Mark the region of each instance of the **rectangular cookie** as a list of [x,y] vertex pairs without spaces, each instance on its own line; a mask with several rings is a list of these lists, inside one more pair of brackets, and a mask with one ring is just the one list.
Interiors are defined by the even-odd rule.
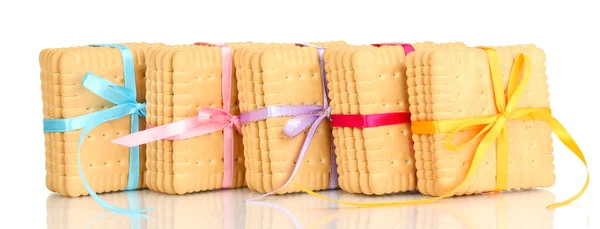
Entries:
[[[115,105],[94,94],[81,86],[82,79],[88,71],[117,84],[123,84],[123,73],[121,53],[118,49],[106,47],[78,47],[76,48],[54,49],[45,50],[40,53],[42,70],[46,72],[46,87],[42,78],[42,91],[46,96],[47,112],[45,116],[50,119],[71,118],[90,113]],[[129,152],[127,148],[112,144],[106,144],[113,137],[130,132],[129,116],[114,121],[102,124],[92,130],[82,145],[82,167],[92,189],[99,193],[113,191],[124,190],[128,180]],[[77,196],[89,194],[84,190],[77,166],[77,144],[81,130],[62,133],[53,132],[45,135],[50,136],[52,152],[50,160],[53,161],[52,190],[66,196]],[[150,47],[163,44],[126,44],[132,52],[135,72],[138,102],[144,102],[145,84],[143,83],[145,75],[145,58],[146,52]],[[144,187],[142,171],[141,176],[138,188]],[[140,156],[140,162],[145,162],[145,154]],[[108,146],[109,152],[99,152],[98,149],[106,150]]]
[[[59,73],[56,65],[51,64],[54,56],[57,54],[61,54],[61,52],[57,52],[53,49],[43,49],[39,56],[40,70],[41,68],[40,75],[42,95],[44,119],[50,119],[54,118],[53,112],[54,108],[53,104],[54,98],[52,87],[53,72]],[[58,175],[56,169],[60,163],[56,162],[57,158],[57,155],[53,155],[54,150],[53,149],[54,145],[52,140],[55,133],[44,133],[45,143],[45,153],[46,161],[45,165],[46,169],[46,186],[50,191],[57,192],[55,188]]]
[[[152,126],[159,126],[164,124],[165,118],[165,87],[163,83],[165,79],[165,74],[168,76],[172,75],[172,70],[163,70],[164,60],[166,57],[168,62],[168,55],[172,50],[185,48],[185,46],[179,45],[177,46],[167,46],[154,49],[148,61],[148,67],[150,72],[153,73],[147,81],[152,88],[148,89],[148,94],[152,97],[147,108],[147,116],[148,124]],[[165,174],[164,170],[165,140],[157,140],[147,144],[149,148],[147,152],[149,160],[148,171],[149,176],[147,182],[150,189],[154,191],[165,192]],[[169,116],[172,121],[172,115]]]
[[[351,114],[350,109],[350,99],[348,89],[350,87],[354,88],[354,82],[348,82],[346,78],[346,69],[344,63],[344,57],[348,53],[366,47],[364,46],[354,46],[348,45],[348,46],[329,48],[325,51],[325,60],[326,64],[325,68],[328,82],[330,105],[332,109],[332,114]],[[356,193],[360,192],[360,188],[357,184],[349,181],[358,179],[359,172],[356,157],[356,150],[354,142],[353,128],[347,127],[333,127],[332,131],[334,138],[334,145],[336,157],[338,164],[339,186],[346,191]]]
[[[242,62],[242,57],[248,48],[242,48],[236,52],[233,56],[234,60],[234,65],[236,70],[235,77],[237,82],[238,96],[239,105],[241,112],[248,110],[249,99],[254,99],[252,98],[248,98],[248,92],[251,88],[248,87],[253,83],[247,80],[247,75],[250,70],[248,63]],[[252,146],[256,146],[258,144],[251,144],[250,141],[251,138],[247,137],[242,137],[243,149],[244,156],[245,160],[245,166],[246,170],[245,177],[246,185],[251,189],[254,189],[250,187],[256,182],[251,182],[254,176],[254,174],[260,166],[256,162],[260,163],[260,160],[256,161],[252,156],[251,152],[249,152]],[[250,129],[249,125],[242,125],[242,136],[249,136]]]
[[[223,109],[222,94],[222,59],[221,48],[216,46],[194,45],[183,45],[181,46],[169,46],[156,50],[157,54],[152,61],[156,63],[157,76],[153,78],[157,89],[156,98],[157,104],[156,109],[150,109],[148,117],[156,117],[157,126],[164,125],[197,116],[200,110],[207,107]],[[156,154],[148,157],[156,159],[156,176],[150,176],[157,181],[149,181],[149,183],[156,183],[156,187],[149,187],[153,190],[170,194],[181,194],[221,188],[224,168],[223,130],[214,132],[186,139],[174,140],[158,140]],[[232,188],[244,186],[244,163],[241,144],[241,136],[234,132],[234,165]],[[238,103],[231,103],[229,109],[233,115],[239,114]],[[230,45],[233,54],[238,46],[249,45],[244,43]],[[237,87],[233,86],[231,91],[237,91]],[[148,154],[155,154],[152,150]]]
[[[415,154],[416,160],[415,165],[417,168],[417,179],[424,179],[425,176],[429,177],[432,176],[432,169],[431,154],[428,147],[428,139],[422,137],[419,141],[413,141],[414,147],[420,147],[422,146],[423,154]],[[443,43],[439,44],[431,42],[424,42],[422,43],[415,43],[411,45],[416,49],[414,50],[443,49],[456,49],[467,48],[464,44],[459,42],[451,43]],[[407,78],[408,91],[421,87],[416,86],[414,80],[429,80],[426,78],[415,78],[410,76],[414,74],[412,69],[406,69]],[[418,107],[414,107],[415,109],[411,106],[411,117],[416,115],[419,117],[428,115],[425,111],[425,102],[422,102]],[[425,87],[423,93],[414,98],[409,96],[409,99],[415,99],[419,101],[429,101],[431,96],[427,87]],[[417,182],[417,185],[421,185],[425,182]],[[414,134],[413,135],[413,140],[414,140],[414,136],[419,136]],[[414,55],[420,55],[419,53]],[[408,58],[407,61],[411,61]]]
[[[339,74],[336,62],[336,57],[341,48],[328,48],[324,53],[325,65],[325,69],[327,82],[329,102],[332,114],[342,114],[341,105],[341,98]],[[345,157],[345,146],[344,141],[343,128],[332,128],[334,151],[336,155],[336,159],[338,176],[338,183],[339,187],[345,190],[347,181],[343,180],[347,171],[347,160]]]
[[[431,50],[418,51],[408,56],[407,69],[411,110],[413,121],[446,120],[497,114],[493,95],[488,58],[484,50],[475,48],[465,49]],[[507,124],[509,161],[507,189],[520,189],[551,186],[554,182],[551,130],[543,121],[523,120],[509,120]],[[439,133],[437,134],[417,134],[413,136],[418,175],[418,189],[425,194],[439,196],[451,191],[464,180],[476,147],[482,138],[479,138],[457,152],[448,149],[443,145],[449,133]],[[545,56],[542,50],[532,45],[496,47],[500,66],[505,86],[514,60],[518,54],[523,53],[531,58],[531,77],[523,94],[516,108],[544,108],[549,106],[545,69]],[[474,175],[455,195],[465,195],[485,192],[493,190],[496,184],[496,144],[492,144]],[[451,142],[456,145],[463,143],[473,137],[480,129],[459,131]],[[418,163],[421,159],[425,163]]]
[[[158,104],[157,97],[157,77],[158,73],[156,61],[158,53],[161,49],[157,49],[155,48],[148,53],[150,53],[147,59],[146,86],[146,99],[147,103],[146,107],[147,111],[146,118],[146,122],[148,126],[157,126],[157,108]],[[149,189],[154,190],[158,189],[157,179],[158,173],[157,163],[158,161],[157,157],[158,145],[157,141],[146,143],[146,158],[147,156],[146,166],[145,181]]]
[[[42,81],[42,93],[47,98],[43,99],[44,109],[44,119],[58,119],[62,118],[62,100],[60,86],[60,72],[58,62],[65,51],[72,50],[86,49],[91,47],[86,46],[84,47],[75,47],[52,49],[45,49],[40,52],[40,62]],[[48,133],[44,133],[46,142],[45,144],[46,148],[47,169],[47,187],[52,191],[60,193],[62,195],[67,196],[64,183],[65,179],[64,142],[63,133],[59,132],[52,132]]]
[[[175,55],[180,52],[188,51],[193,48],[193,45],[180,45],[163,50],[162,55],[158,56],[161,59],[157,59],[158,65],[157,65],[160,73],[157,78],[157,89],[158,104],[157,108],[158,116],[158,125],[160,126],[174,122],[174,112],[175,108],[174,101],[175,96],[174,89],[174,77],[176,73],[174,67],[175,59]],[[174,174],[173,162],[174,156],[174,141],[165,139],[163,140],[158,140],[158,146],[157,165],[159,172],[157,177],[158,181],[157,181],[159,192],[173,194],[177,193],[174,186],[174,179],[177,175]],[[185,118],[192,116],[195,114],[191,114]]]
[[[346,78],[353,81],[355,85],[349,84],[349,88],[355,88],[350,97],[351,107],[351,113],[363,115],[380,114],[398,112],[408,112],[405,68],[404,64],[405,50],[402,46],[384,46],[376,48],[375,47],[356,51],[353,55],[345,57],[344,61],[347,69],[352,69],[352,73],[347,71]],[[366,128],[354,128],[357,159],[360,164],[358,168],[362,168],[360,179],[360,185],[364,194],[386,194],[414,190],[415,186],[414,161],[410,136],[410,123],[399,124]]]
[[[254,72],[252,58],[255,54],[263,52],[266,49],[288,47],[293,47],[293,44],[256,44],[249,47],[242,48],[234,54],[234,60],[236,68],[236,78],[237,78],[239,105],[241,112],[245,112],[257,109],[257,100],[255,94]],[[259,121],[242,125],[245,163],[246,167],[246,184],[250,189],[262,192],[265,190],[263,183],[263,170],[270,170],[268,158],[262,160],[261,142],[259,136]],[[263,149],[268,146],[262,145]]]
[[[72,193],[74,192],[69,193],[69,186],[75,186],[72,188],[77,188],[77,185],[69,184],[74,182],[69,182],[70,179],[74,179],[78,178],[78,176],[76,161],[76,149],[74,149],[71,155],[73,159],[71,159],[71,163],[69,163],[69,158],[67,154],[67,162],[63,161],[62,166],[58,166],[60,172],[60,168],[67,168],[71,167],[73,172],[70,172],[74,175],[77,175],[76,177],[74,176],[69,177],[66,172],[64,178],[56,179],[61,183],[63,183],[62,187],[57,187],[58,190],[63,192],[61,194],[65,195],[76,196],[81,194]],[[70,63],[66,62],[70,60],[65,61],[65,58],[73,57],[90,57],[85,55],[90,55],[94,56],[97,47],[81,47],[82,50],[76,51],[76,54],[72,56],[66,53],[60,57],[62,57],[57,64],[61,70],[68,68]],[[68,136],[68,133],[53,133],[59,140],[56,147],[57,151],[58,158],[66,158],[63,156],[60,155],[66,155],[62,152],[64,152],[64,147],[69,145],[68,142],[64,144],[65,136]],[[136,71],[141,71],[145,68],[144,59],[144,54],[142,53],[141,55],[137,54],[138,51],[132,47],[132,51],[134,56],[135,67]],[[56,85],[58,86],[63,93],[69,90],[64,89],[72,85],[68,85],[60,84],[61,82],[65,82],[67,78],[64,76],[70,74],[65,72],[64,70],[61,74],[60,78],[55,78]],[[71,95],[67,95],[67,98],[64,98],[64,96],[57,97],[54,102],[57,104],[63,104],[69,102],[73,105],[73,100],[67,100],[70,98],[76,98]],[[59,113],[64,114],[65,112],[61,106],[60,110],[55,108],[55,114]],[[73,135],[72,140],[74,140],[74,144],[76,148],[76,139],[80,136]],[[75,74],[74,73],[75,77],[81,77],[77,81],[81,80],[84,73],[80,74]],[[144,77],[144,73],[140,74],[135,74],[139,77]],[[127,44],[131,47],[137,46],[134,44]],[[98,62],[97,58],[102,58],[102,56],[98,57],[96,54],[96,62]],[[103,64],[101,63],[95,63],[97,66]],[[117,49],[117,53],[120,58],[120,53]],[[98,179],[99,182],[103,182],[103,179]],[[139,93],[140,85],[136,85],[138,86],[138,91]],[[83,188],[80,184],[78,188]],[[68,117],[63,115],[64,119]],[[79,179],[75,182],[81,182]],[[125,157],[129,156],[125,153]],[[141,85],[142,90],[144,85]],[[87,51],[81,51],[85,49]],[[84,54],[80,56],[78,54]],[[91,61],[95,61],[92,58]],[[68,63],[61,62],[63,61]],[[92,95],[96,97],[98,96]],[[68,165],[71,164],[71,166]],[[83,89],[86,90],[88,89]],[[79,115],[74,115],[77,116]]]
[[[319,60],[317,50],[312,47],[292,47],[288,48],[257,50],[248,50],[242,62],[251,63],[253,85],[247,88],[255,90],[250,92],[248,97],[254,97],[255,104],[249,104],[249,107],[257,106],[254,110],[269,106],[294,105],[323,105],[323,96],[322,83]],[[284,116],[277,118],[269,118],[253,123],[248,123],[244,125],[256,128],[258,137],[257,147],[252,147],[252,157],[260,157],[262,177],[259,173],[253,180],[261,180],[263,184],[249,185],[253,187],[262,186],[253,190],[261,192],[270,192],[282,186],[290,176],[307,133],[302,133],[294,138],[289,137],[283,133],[282,128],[289,118]],[[319,127],[307,151],[306,158],[294,180],[313,190],[326,189],[329,182],[331,137],[325,120]],[[277,192],[281,194],[300,191],[296,186],[289,186]],[[252,134],[244,137],[253,138]],[[257,156],[254,152],[261,152]]]
[[[342,128],[338,128],[341,130],[340,136],[344,137],[339,141],[343,145],[341,152],[344,155],[341,157],[346,159],[346,165],[344,168],[346,171],[341,178],[346,185],[348,192],[359,192],[360,187],[356,183],[350,181],[359,180],[359,170],[358,161],[356,157],[355,136],[354,138],[353,128],[346,127]],[[351,114],[350,95],[349,90],[354,89],[354,82],[349,82],[350,79],[346,76],[349,70],[344,64],[344,57],[348,55],[349,52],[353,52],[362,47],[354,47],[356,48],[344,49],[340,49],[336,58],[331,62],[335,62],[337,68],[339,80],[340,100],[341,114]]]

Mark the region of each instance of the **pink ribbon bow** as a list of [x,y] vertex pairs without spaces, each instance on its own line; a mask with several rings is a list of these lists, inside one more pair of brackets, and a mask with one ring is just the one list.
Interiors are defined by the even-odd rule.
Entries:
[[[220,44],[222,55],[222,88],[223,110],[210,107],[201,108],[197,116],[188,118],[164,125],[153,127],[148,125],[146,130],[128,135],[120,138],[114,139],[111,142],[125,146],[131,147],[162,139],[171,140],[179,140],[186,139],[210,133],[223,129],[224,137],[224,168],[222,188],[231,188],[233,184],[234,148],[234,135],[233,131],[234,127],[241,133],[241,122],[238,116],[232,115],[229,111],[230,107],[231,89],[232,66],[231,59],[231,50],[228,45]],[[206,43],[199,43],[195,45],[211,45]]]
[[[149,128],[143,131],[134,133],[123,137],[111,140],[111,142],[125,146],[130,147],[148,143],[154,141],[163,139],[168,140],[182,140],[210,133],[229,127],[235,127],[241,134],[241,123],[238,116],[234,116],[229,113],[219,109],[208,107],[200,110],[197,116],[192,117],[164,125]],[[227,132],[233,132],[224,130],[226,136]],[[229,137],[233,140],[233,134]],[[227,135],[226,137],[225,137],[228,142]],[[227,128],[230,130],[233,128]]]

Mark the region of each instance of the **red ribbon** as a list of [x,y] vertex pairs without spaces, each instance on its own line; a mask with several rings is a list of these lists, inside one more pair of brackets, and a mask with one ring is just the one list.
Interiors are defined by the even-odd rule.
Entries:
[[[331,114],[332,121],[331,123],[333,127],[342,127],[361,128],[365,128],[383,126],[407,123],[411,121],[409,112],[397,112],[393,113],[373,114],[369,115],[347,114]],[[371,45],[377,47],[386,46],[394,46],[399,45],[403,47],[405,51],[405,54],[415,51],[412,45],[406,43],[394,42],[384,43],[373,44]]]
[[407,43],[395,42],[390,42],[386,43],[382,43],[372,44],[371,45],[376,47],[387,46],[397,46],[399,45],[403,47],[405,52],[405,55],[409,54],[411,52],[415,51],[414,47],[411,45]]
[[408,123],[411,121],[409,112],[397,112],[393,113],[372,114],[368,115],[348,114],[331,114],[332,121],[331,123],[333,127],[342,127],[361,128],[365,128],[383,126],[399,124]]

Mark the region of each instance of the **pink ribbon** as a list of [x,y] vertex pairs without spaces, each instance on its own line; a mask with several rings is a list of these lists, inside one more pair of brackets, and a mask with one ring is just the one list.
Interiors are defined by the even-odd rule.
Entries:
[[241,134],[241,123],[238,116],[234,116],[222,110],[210,107],[207,107],[200,110],[197,116],[188,118],[164,125],[158,126],[149,126],[146,130],[115,139],[112,140],[113,143],[119,144],[124,146],[131,147],[162,139],[167,140],[182,140],[210,133],[229,127],[235,127]]
[[384,43],[379,43],[373,44],[371,45],[376,47],[387,46],[398,46],[396,45],[402,46],[405,52],[405,55],[411,53],[409,52],[414,52],[415,50],[413,46],[407,43],[397,42],[388,42]]
[[[162,139],[171,140],[179,140],[186,139],[210,133],[223,129],[224,139],[224,168],[222,188],[231,188],[233,184],[234,150],[234,135],[233,131],[234,127],[241,133],[241,123],[239,117],[235,116],[230,113],[232,65],[231,50],[229,46],[224,44],[217,44],[221,47],[222,57],[222,89],[223,109],[208,107],[202,108],[199,112],[197,116],[188,118],[164,125],[153,127],[149,127],[143,131],[134,133],[120,138],[114,139],[111,142],[129,147],[135,146]],[[212,45],[205,43],[196,43],[196,45]]]

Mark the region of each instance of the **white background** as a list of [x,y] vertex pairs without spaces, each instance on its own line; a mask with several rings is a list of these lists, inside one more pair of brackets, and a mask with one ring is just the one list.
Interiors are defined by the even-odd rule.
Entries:
[[[1,159],[0,170],[0,227],[46,228],[46,200],[50,192],[45,188],[44,151],[42,127],[42,109],[38,59],[38,54],[43,48],[87,45],[93,43],[138,42],[162,42],[170,44],[192,43],[196,41],[219,42],[241,41],[294,42],[344,40],[354,44],[363,44],[394,41],[409,42],[429,41],[440,42],[462,41],[470,46],[487,45],[535,44],[545,50],[547,58],[547,69],[553,115],[563,123],[575,138],[585,153],[591,168],[592,182],[586,194],[573,204],[581,208],[567,207],[556,210],[554,214],[555,227],[583,228],[587,214],[592,218],[590,228],[598,228],[598,202],[598,183],[594,181],[600,177],[599,115],[600,51],[600,15],[597,1],[448,1],[371,1],[359,3],[352,1],[241,1],[236,3],[229,1],[166,1],[159,3],[138,0],[56,1],[0,1],[0,62],[2,82],[0,86]],[[565,147],[554,141],[557,183],[550,189],[559,201],[576,193],[584,183],[585,173],[583,167]]]

